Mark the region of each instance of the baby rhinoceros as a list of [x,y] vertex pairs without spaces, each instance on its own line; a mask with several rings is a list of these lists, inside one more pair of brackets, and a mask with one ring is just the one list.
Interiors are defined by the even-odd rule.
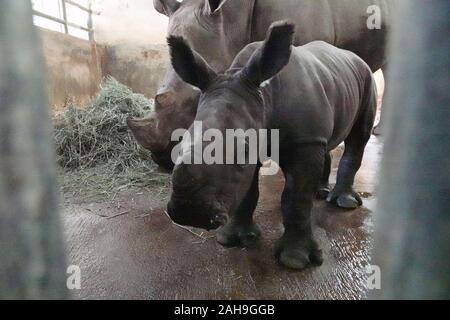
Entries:
[[[320,265],[323,261],[321,252],[313,237],[311,221],[311,212],[314,199],[319,192],[330,203],[352,210],[363,203],[353,189],[355,174],[360,167],[365,147],[370,137],[376,112],[376,90],[372,72],[366,63],[355,54],[320,41],[316,41],[300,47],[292,47],[294,25],[286,21],[273,23],[264,42],[250,43],[238,54],[229,70],[223,74],[217,74],[181,37],[172,37],[168,39],[173,67],[184,81],[200,89],[201,93],[196,120],[202,122],[203,130],[214,129],[222,132],[225,138],[227,129],[279,129],[279,164],[285,176],[286,183],[282,197],[282,211],[285,230],[276,247],[276,257],[286,268],[303,269],[310,265]],[[258,180],[261,163],[243,165],[233,164],[191,164],[183,158],[192,156],[200,143],[203,147],[209,144],[200,138],[187,142],[183,140],[180,154],[173,175],[173,190],[168,207],[169,216],[177,223],[211,230],[223,226],[217,233],[217,239],[223,246],[246,246],[259,237],[261,232],[252,220],[259,196]],[[340,163],[335,189],[329,193],[328,181],[331,163],[329,152],[345,141],[345,152]],[[193,133],[194,126],[188,130]]]

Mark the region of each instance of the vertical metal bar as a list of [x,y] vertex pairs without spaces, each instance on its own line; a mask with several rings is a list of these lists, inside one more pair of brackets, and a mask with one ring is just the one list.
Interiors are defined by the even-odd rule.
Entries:
[[450,223],[448,195],[450,176],[448,156],[444,150],[450,149],[449,112],[448,106],[450,102],[448,69],[449,33],[448,1],[435,1],[409,0],[399,2],[393,22],[395,21],[390,44],[390,69],[387,75],[390,86],[386,102],[386,121],[383,131],[385,138],[384,154],[380,172],[380,182],[376,214],[375,245],[372,263],[381,268],[381,290],[373,290],[371,298],[410,300],[422,299],[429,300],[446,300],[450,298],[450,275],[448,265],[450,258],[450,244],[449,237]]
[[88,7],[89,8],[88,15],[88,29],[90,30],[89,33],[89,40],[93,42],[95,41],[94,36],[93,24],[92,13],[92,1],[89,0]]
[[37,30],[31,25],[32,11],[30,1],[1,1],[0,18],[0,92],[1,102],[0,133],[0,275],[0,300],[16,299],[21,300],[55,300],[68,298],[65,251],[59,211],[57,182],[54,149],[51,134],[51,124],[48,112],[49,108],[45,87],[42,51]]
[[68,27],[67,12],[66,8],[66,4],[65,0],[60,0],[60,4],[61,2],[63,16],[64,24],[65,33],[68,34],[69,32]]

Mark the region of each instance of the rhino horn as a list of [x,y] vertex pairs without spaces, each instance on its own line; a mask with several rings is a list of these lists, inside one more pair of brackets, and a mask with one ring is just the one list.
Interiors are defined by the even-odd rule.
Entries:
[[127,118],[127,124],[131,131],[133,135],[139,144],[146,149],[152,151],[158,151],[164,149],[165,145],[160,141],[157,126],[156,120],[153,116],[149,116],[151,117],[141,119]]
[[157,112],[162,110],[170,106],[174,106],[176,102],[175,99],[175,94],[171,91],[167,91],[162,93],[158,93],[156,97],[155,98],[155,111]]

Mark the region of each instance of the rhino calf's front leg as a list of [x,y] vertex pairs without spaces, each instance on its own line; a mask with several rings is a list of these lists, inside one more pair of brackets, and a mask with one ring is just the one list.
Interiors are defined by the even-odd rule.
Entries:
[[244,247],[249,247],[261,238],[261,232],[257,225],[254,223],[253,214],[257,205],[259,197],[259,168],[256,169],[252,184],[248,192],[236,211],[230,217],[229,221],[226,226],[219,230],[218,231],[216,236],[219,243],[224,246],[229,247],[235,247],[239,246]]
[[276,247],[276,256],[281,264],[289,268],[300,270],[312,265],[321,265],[323,261],[322,254],[316,242],[313,237],[311,217],[311,213],[313,205],[313,201],[322,176],[326,151],[325,146],[318,145],[299,146],[295,152],[288,155],[289,158],[282,160],[281,164],[286,180],[285,188],[282,197],[282,211],[285,230],[283,235]]

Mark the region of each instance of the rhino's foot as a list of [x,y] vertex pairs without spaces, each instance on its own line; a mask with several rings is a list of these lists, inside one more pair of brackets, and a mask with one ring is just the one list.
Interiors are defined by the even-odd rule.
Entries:
[[334,204],[341,208],[346,209],[355,209],[364,204],[362,200],[358,193],[357,193],[352,189],[341,189],[336,187],[327,197],[327,203]]
[[221,229],[217,231],[216,237],[218,242],[222,245],[226,247],[248,247],[256,243],[261,237],[261,232],[258,226],[254,223],[250,224],[238,224],[232,221],[230,221],[226,226]]
[[326,200],[328,196],[331,191],[331,187],[327,184],[326,185],[320,186],[317,192],[316,197],[319,200]]
[[277,244],[275,253],[278,260],[282,265],[290,269],[298,270],[302,270],[310,266],[320,266],[323,262],[322,252],[315,240],[311,238],[301,239],[283,236]]

